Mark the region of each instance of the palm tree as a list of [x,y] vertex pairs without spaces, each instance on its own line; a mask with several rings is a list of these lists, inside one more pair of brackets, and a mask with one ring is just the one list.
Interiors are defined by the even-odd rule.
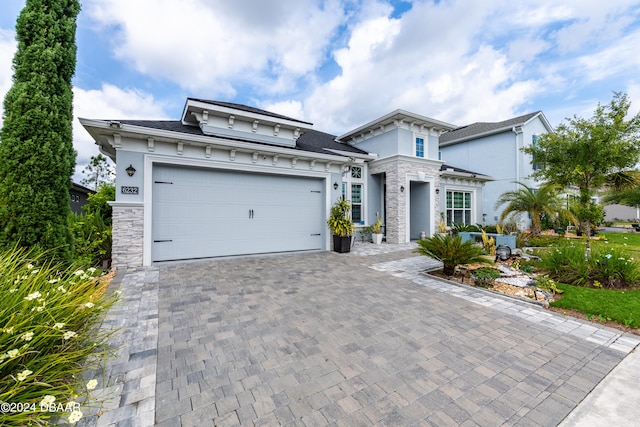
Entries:
[[507,204],[499,219],[502,221],[511,214],[528,213],[531,218],[531,231],[533,236],[538,236],[541,231],[541,223],[543,213],[553,218],[557,215],[562,215],[569,218],[574,222],[576,222],[575,216],[564,207],[563,201],[558,195],[560,190],[559,186],[547,184],[537,189],[534,189],[520,182],[516,182],[521,188],[503,193],[497,200],[495,207],[498,208],[506,203]]

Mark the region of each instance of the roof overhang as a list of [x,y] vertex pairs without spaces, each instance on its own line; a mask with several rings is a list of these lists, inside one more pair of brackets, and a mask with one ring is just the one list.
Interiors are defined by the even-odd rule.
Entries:
[[229,139],[213,136],[191,134],[152,128],[124,123],[116,121],[79,118],[80,122],[89,133],[100,148],[100,151],[115,161],[116,150],[123,148],[122,141],[128,139],[147,140],[151,138],[156,142],[172,143],[224,149],[233,149],[247,152],[279,155],[283,157],[317,159],[339,164],[351,162],[350,157],[364,157],[355,153],[335,154],[328,153],[326,154],[275,145],[263,144],[237,139]]
[[457,126],[421,115],[398,109],[338,137],[337,140],[343,142],[348,142],[367,134],[385,128],[389,125],[394,125],[400,127],[403,123],[417,130],[430,131],[440,133],[446,131],[455,129]]

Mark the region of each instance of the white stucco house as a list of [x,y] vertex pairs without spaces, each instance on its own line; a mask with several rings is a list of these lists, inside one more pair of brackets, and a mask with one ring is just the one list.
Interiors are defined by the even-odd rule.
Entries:
[[376,221],[376,213],[383,218],[387,243],[400,243],[419,238],[421,231],[433,236],[442,215],[449,222],[494,224],[497,214],[492,207],[503,188],[512,189],[511,181],[525,179],[532,166],[518,149],[551,128],[541,112],[498,123],[475,124],[463,128],[404,110],[396,110],[339,136],[315,130],[311,123],[244,105],[202,99],[188,98],[180,120],[166,121],[79,119],[103,152],[116,162],[116,200],[113,204],[113,265],[117,268],[143,266],[162,261],[248,254],[331,249],[331,237],[325,222],[332,204],[343,195],[353,203],[352,218],[356,225],[367,225]]

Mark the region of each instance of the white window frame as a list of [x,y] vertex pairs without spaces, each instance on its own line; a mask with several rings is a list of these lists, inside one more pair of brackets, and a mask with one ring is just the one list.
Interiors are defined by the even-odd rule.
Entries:
[[[428,158],[427,154],[428,152],[427,147],[428,149],[428,137],[424,135],[419,134],[415,134],[414,137],[413,151],[416,158]],[[418,146],[418,139],[421,139],[423,142],[422,152],[423,156],[418,156],[417,148]]]
[[[443,203],[444,208],[443,211],[445,215],[445,219],[447,222],[447,227],[452,225],[454,216],[452,212],[451,222],[448,221],[448,217],[447,215],[449,210],[453,211],[462,209],[463,211],[468,209],[470,213],[470,221],[467,225],[473,225],[477,223],[476,214],[477,207],[476,204],[477,203],[476,190],[472,188],[464,187],[450,186],[446,186],[444,190],[444,194]],[[449,192],[468,193],[470,194],[470,208],[453,208],[453,194],[452,197],[452,207],[448,209],[447,202],[447,195]]]
[[[352,192],[352,185],[361,185],[361,202],[357,203],[360,207],[361,216],[360,221],[354,222],[354,224],[366,224],[366,204],[367,200],[366,183],[366,179],[367,173],[366,164],[360,164],[352,165],[347,172],[343,174],[342,187],[342,193],[346,200],[351,201],[353,207]],[[352,176],[353,172],[353,168],[360,168],[361,171],[360,178],[355,178]],[[353,215],[353,208],[352,213]]]

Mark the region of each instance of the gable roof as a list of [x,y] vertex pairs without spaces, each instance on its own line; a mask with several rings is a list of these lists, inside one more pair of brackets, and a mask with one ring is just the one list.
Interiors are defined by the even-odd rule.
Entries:
[[293,118],[268,111],[249,106],[242,104],[233,103],[213,100],[209,100],[189,97],[187,100],[187,105],[189,100],[218,106],[247,112],[255,114],[263,115],[279,119],[302,123],[308,125],[312,125],[312,123]]
[[465,126],[454,129],[441,135],[439,140],[441,146],[449,145],[480,137],[488,136],[504,132],[510,131],[515,127],[522,126],[528,123],[535,118],[539,117],[547,128],[551,131],[551,127],[541,111],[531,113],[527,114],[499,122],[478,122]]

